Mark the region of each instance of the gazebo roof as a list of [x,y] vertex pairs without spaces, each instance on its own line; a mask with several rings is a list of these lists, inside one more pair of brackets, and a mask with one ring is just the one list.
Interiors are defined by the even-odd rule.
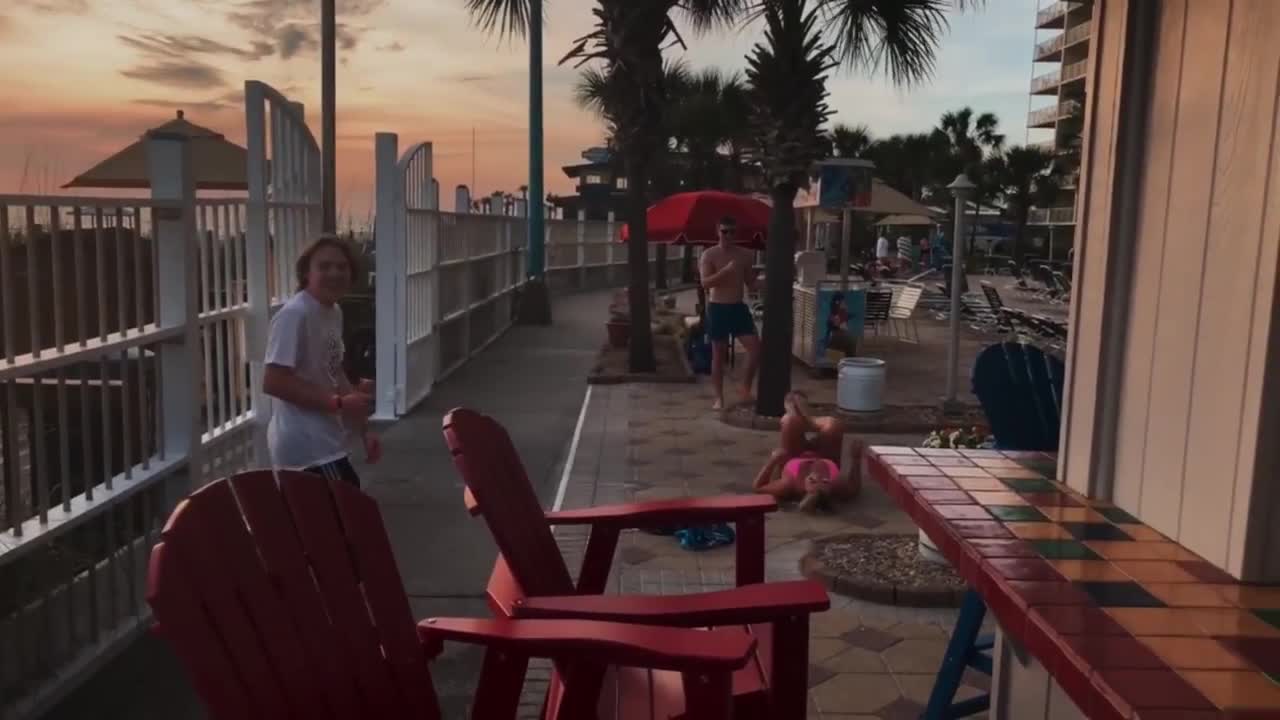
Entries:
[[[886,184],[878,178],[873,178],[872,185],[871,202],[867,207],[854,209],[855,213],[876,215],[910,215],[932,217],[935,213],[928,207],[914,200]],[[810,192],[797,197],[796,208],[809,210],[816,213],[824,219],[839,220],[840,211],[820,208],[817,203],[817,196]]]
[[148,172],[147,139],[152,133],[182,134],[191,139],[191,157],[197,190],[247,191],[247,149],[227,140],[223,134],[187,121],[183,110],[178,110],[175,118],[143,134],[139,140],[95,165],[62,187],[69,188],[145,189],[150,187]]

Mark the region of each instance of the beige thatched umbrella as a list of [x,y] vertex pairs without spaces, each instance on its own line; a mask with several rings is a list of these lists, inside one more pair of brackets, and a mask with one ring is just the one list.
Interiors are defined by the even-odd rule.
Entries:
[[[199,190],[240,191],[247,190],[247,149],[229,141],[220,133],[186,121],[183,110],[177,110],[176,118],[148,132],[181,134],[191,138],[191,157],[196,186]],[[63,186],[68,188],[149,189],[147,145],[145,133],[141,139],[102,161]]]

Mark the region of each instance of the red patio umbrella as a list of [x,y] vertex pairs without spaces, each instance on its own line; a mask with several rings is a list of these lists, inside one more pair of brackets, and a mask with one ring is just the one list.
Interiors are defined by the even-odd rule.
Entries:
[[[732,216],[737,222],[737,244],[756,250],[764,250],[771,209],[768,204],[749,196],[716,191],[698,191],[670,195],[647,209],[648,236],[649,242],[683,245],[712,245],[718,242],[718,224],[723,217]],[[623,225],[620,239],[625,243],[629,236],[629,226]]]

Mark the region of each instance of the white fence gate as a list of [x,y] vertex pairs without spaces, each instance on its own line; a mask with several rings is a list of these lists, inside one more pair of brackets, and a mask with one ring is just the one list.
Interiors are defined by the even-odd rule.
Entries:
[[269,304],[289,294],[291,260],[300,242],[318,228],[318,156],[299,109],[264,84],[246,85],[251,198],[196,199],[191,149],[183,137],[151,134],[148,150],[151,198],[0,196],[0,718],[28,718],[39,714],[151,623],[144,597],[148,555],[171,508],[182,496],[208,481],[252,465],[260,379],[249,370],[262,356]]

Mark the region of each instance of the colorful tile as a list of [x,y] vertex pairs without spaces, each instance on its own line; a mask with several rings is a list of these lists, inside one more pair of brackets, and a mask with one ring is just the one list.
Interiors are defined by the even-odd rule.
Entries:
[[1000,478],[1003,483],[1011,489],[1017,492],[1026,493],[1042,493],[1057,492],[1057,487],[1052,482],[1042,479],[1010,479],[996,471],[993,474]]
[[1045,522],[1046,518],[1036,508],[1029,506],[1010,506],[998,505],[996,506],[986,506],[985,509],[993,516],[1000,520],[1007,522]]
[[1008,488],[994,478],[961,477],[952,479],[956,486],[970,492],[1008,492]]
[[945,476],[953,478],[971,477],[984,478],[992,478],[993,476],[986,470],[976,467],[950,466],[938,467]]
[[975,491],[970,493],[975,501],[980,504],[986,506],[998,505],[1001,506],[1027,506],[1028,504],[1019,494],[1008,491]]
[[934,457],[929,459],[932,464],[939,468],[948,467],[975,467],[974,463],[970,460],[960,457]]
[[1105,522],[1104,518],[1092,509],[1084,507],[1070,507],[1042,505],[1038,507],[1049,520],[1056,522]]
[[1129,582],[1133,580],[1109,562],[1102,560],[1051,560],[1050,562],[1066,579],[1084,582]]
[[1123,524],[1141,524],[1140,520],[1122,509],[1114,507],[1099,508],[1098,512],[1105,516],[1109,520],[1114,523]]
[[1280,630],[1256,616],[1253,611],[1230,608],[1196,608],[1182,610],[1191,621],[1203,630],[1204,634],[1216,637],[1241,637],[1280,638]]
[[1280,587],[1267,587],[1244,585],[1228,585],[1221,585],[1221,591],[1226,598],[1239,607],[1264,609],[1273,608],[1280,608]]
[[909,486],[918,490],[928,489],[933,490],[956,490],[957,486],[950,480],[944,477],[934,477],[914,476],[903,477],[903,481]]
[[1232,607],[1233,603],[1223,590],[1230,586],[1195,583],[1153,583],[1149,582],[1142,584],[1150,593],[1159,598],[1167,605],[1171,607]]
[[1056,635],[1125,635],[1127,630],[1105,612],[1096,607],[1083,605],[1046,606],[1032,608],[1028,614],[1028,619],[1034,622],[1040,627]]
[[1100,559],[1089,547],[1077,541],[1069,540],[1030,540],[1030,544],[1046,559],[1096,560]]
[[1080,635],[1066,638],[1066,645],[1095,671],[1118,669],[1168,669],[1167,664],[1150,649],[1134,638],[1126,636]]
[[973,500],[967,493],[959,490],[919,490],[918,494],[921,500],[932,505],[951,504],[972,504]]
[[1002,479],[1035,480],[1043,480],[1042,475],[1034,471],[1019,467],[1020,468],[996,468],[991,471],[994,475]]
[[1206,635],[1200,626],[1191,621],[1191,610],[1153,607],[1114,607],[1105,609],[1108,614],[1135,636],[1180,636],[1197,637]]
[[1141,710],[1145,708],[1157,708],[1176,709],[1181,711],[1210,710],[1215,707],[1200,690],[1171,670],[1123,670],[1101,670],[1099,675],[1115,693],[1119,695],[1136,711],[1135,717],[1142,717]]
[[917,455],[918,453],[917,449],[903,446],[869,446],[869,451],[875,455],[884,456]]
[[1182,674],[1186,680],[1217,707],[1224,710],[1247,709],[1273,709],[1280,706],[1280,686],[1261,673],[1250,671],[1187,671]]
[[1022,497],[1034,505],[1041,506],[1083,507],[1082,503],[1072,496],[1059,492],[1043,492],[1039,493],[1024,493]]
[[1177,563],[1169,561],[1123,560],[1112,560],[1119,569],[1138,581],[1157,583],[1196,583],[1196,578],[1181,568]]
[[949,520],[990,520],[992,516],[982,506],[976,505],[941,505],[933,508],[938,515]]
[[1091,540],[1108,541],[1126,541],[1131,539],[1119,527],[1106,523],[1086,523],[1064,522],[1060,524],[1070,535],[1078,540],[1087,541]]
[[989,469],[1017,469],[1021,467],[1019,463],[1015,461],[1002,458],[975,458],[974,461],[977,466]]
[[1009,558],[1007,559],[989,559],[985,562],[995,573],[1004,578],[1012,580],[1043,581],[1061,581],[1061,576],[1047,562],[1038,558]]
[[1250,663],[1259,670],[1273,677],[1280,676],[1280,638],[1234,637],[1224,637],[1217,640],[1227,649]]
[[967,543],[975,550],[980,557],[994,558],[1039,557],[1033,547],[1025,541],[1019,540],[991,539],[975,539]]
[[1178,566],[1199,581],[1207,583],[1236,584],[1237,580],[1228,573],[1202,560],[1196,561],[1178,561]]
[[1170,542],[1150,542],[1116,541],[1094,540],[1086,544],[1104,558],[1115,560],[1160,560],[1169,561],[1184,560],[1186,551],[1177,544]]
[[962,457],[961,453],[957,450],[941,448],[922,448],[915,451],[921,456],[935,458],[946,457],[957,458]]
[[914,465],[912,466],[888,466],[889,470],[893,473],[899,476],[921,476],[944,477],[942,471],[932,466]]
[[1099,607],[1164,607],[1164,603],[1136,582],[1099,582],[1087,581],[1077,583],[1080,589],[1094,601]]
[[1040,540],[1069,539],[1070,535],[1059,525],[1045,522],[1013,522],[1005,524],[1011,533],[1020,538],[1031,540],[1033,539]]
[[1274,627],[1280,628],[1280,610],[1266,609],[1254,609],[1254,614],[1261,619]]
[[1140,639],[1170,666],[1176,669],[1225,670],[1248,669],[1249,665],[1240,657],[1229,650],[1227,646],[1215,639],[1202,637],[1173,637],[1145,636]]
[[1169,540],[1165,536],[1153,529],[1144,525],[1128,525],[1123,528],[1126,533],[1135,541],[1144,542],[1159,542]]
[[1092,599],[1080,590],[1077,583],[1062,581],[1032,581],[1012,580],[1007,583],[1008,587],[1030,607],[1049,605],[1053,606],[1066,605],[1088,605],[1092,603]]
[[959,451],[964,457],[976,460],[981,459],[995,459],[1005,461],[1014,462],[1008,459],[1002,451],[985,449],[963,449]]
[[891,456],[886,459],[887,464],[895,467],[918,466],[930,466],[931,464],[929,459],[917,456]]
[[961,538],[969,539],[976,538],[1009,538],[1013,536],[1004,524],[994,521],[951,521],[950,525]]

